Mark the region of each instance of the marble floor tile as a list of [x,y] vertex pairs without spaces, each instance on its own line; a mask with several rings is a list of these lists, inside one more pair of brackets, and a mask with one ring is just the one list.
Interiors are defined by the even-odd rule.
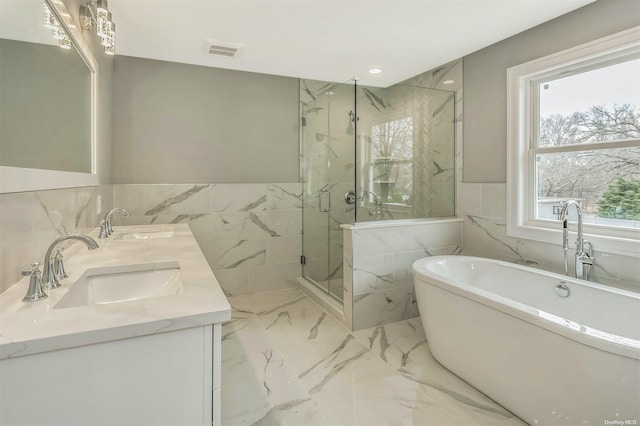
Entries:
[[262,324],[266,329],[268,335],[274,343],[284,345],[291,343],[306,343],[312,345],[317,341],[323,342],[332,337],[342,340],[351,332],[316,304],[306,297],[295,299],[294,303],[284,305],[274,310],[265,313],[260,316]]
[[262,293],[248,294],[229,298],[229,302],[234,310],[245,311],[257,315],[266,315],[273,311],[294,303],[299,300],[307,298],[295,288]]
[[229,297],[233,317],[222,328],[222,417],[224,425],[331,425],[335,426],[456,425],[521,426],[525,423],[440,365],[432,356],[419,317],[353,333],[295,288],[264,293]]
[[262,352],[257,352],[245,357],[236,357],[226,358],[223,364],[222,391],[222,424],[227,425],[243,425],[247,424],[258,425],[299,425],[303,424],[318,425],[325,425],[329,424],[320,413],[318,404],[315,400],[311,399],[282,355],[275,349],[270,348]]
[[355,332],[354,336],[387,363],[408,379],[413,380],[422,385],[422,390],[441,408],[451,417],[462,424],[497,424],[513,418],[512,414],[479,391],[449,371],[434,359],[429,349],[420,318],[407,320]]

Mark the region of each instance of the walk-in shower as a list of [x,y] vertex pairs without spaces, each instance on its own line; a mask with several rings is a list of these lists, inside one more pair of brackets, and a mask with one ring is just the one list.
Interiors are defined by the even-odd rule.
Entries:
[[422,87],[414,81],[383,87],[377,87],[358,81],[341,84],[307,80],[300,80],[301,121],[301,178],[303,189],[302,231],[303,235],[303,277],[339,302],[343,300],[343,224],[360,222],[454,216],[455,106],[455,92]]

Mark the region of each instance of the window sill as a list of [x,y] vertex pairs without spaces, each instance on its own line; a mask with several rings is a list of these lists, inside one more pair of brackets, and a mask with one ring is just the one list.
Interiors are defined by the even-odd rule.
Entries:
[[[590,233],[586,228],[584,234],[584,238],[592,243],[595,251],[635,257],[640,256],[640,240],[631,238],[623,238]],[[562,246],[562,233],[561,224],[558,224],[558,229],[529,225],[515,225],[507,223],[507,235],[511,237],[547,243]],[[575,240],[575,236],[577,231],[575,223],[570,223],[569,228],[569,239],[571,245]]]

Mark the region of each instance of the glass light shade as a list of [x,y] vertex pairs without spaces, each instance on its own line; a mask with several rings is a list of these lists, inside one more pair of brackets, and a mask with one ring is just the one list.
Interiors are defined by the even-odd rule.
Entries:
[[65,32],[63,28],[60,25],[53,30],[53,38],[57,40],[62,40],[66,37],[68,37]]
[[59,46],[64,49],[71,49],[71,42],[69,37],[65,35],[65,37],[60,40],[59,41]]
[[[106,34],[102,39],[102,40],[101,44],[106,47],[113,46],[115,42],[115,33],[113,29],[109,29],[106,33]],[[115,24],[112,26],[115,27]]]
[[111,27],[111,14],[110,12],[98,9],[97,16],[97,25],[96,32],[99,37],[105,37],[106,33]]
[[89,5],[80,5],[79,19],[81,28],[88,30],[92,29],[94,24],[94,15]]
[[59,25],[57,21],[57,20],[48,6],[48,5],[44,4],[44,16],[43,25],[47,28],[54,30]]

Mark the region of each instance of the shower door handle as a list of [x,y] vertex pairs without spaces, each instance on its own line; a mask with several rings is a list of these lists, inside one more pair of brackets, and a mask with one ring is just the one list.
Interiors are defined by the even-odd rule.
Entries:
[[347,204],[351,205],[355,203],[357,199],[355,192],[356,191],[350,190],[344,195],[344,199]]
[[[331,209],[331,193],[329,189],[325,187],[319,190],[319,195],[318,193],[319,199],[319,208],[320,212],[329,212]],[[328,196],[328,208],[326,208],[326,209],[322,207],[322,203],[323,193],[326,193]]]

